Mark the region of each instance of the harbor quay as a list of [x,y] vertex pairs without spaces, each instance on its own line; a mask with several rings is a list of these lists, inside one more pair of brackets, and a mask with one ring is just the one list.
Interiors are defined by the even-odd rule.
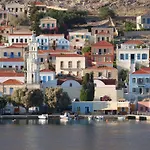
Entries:
[[[136,120],[143,121],[141,120],[145,121],[143,120],[147,121],[145,120],[149,121],[150,120],[150,116],[148,115],[137,115],[129,114],[127,115],[78,115],[78,119],[88,119],[89,117],[93,118],[102,116],[104,118],[102,119],[106,121],[109,120],[117,120],[121,117],[125,119],[123,120]],[[0,115],[0,119],[38,119],[38,116],[40,115]],[[48,115],[48,119],[59,119],[60,117],[60,115],[58,114],[50,114],[52,115]],[[70,116],[73,120],[75,117],[75,115],[70,115]]]

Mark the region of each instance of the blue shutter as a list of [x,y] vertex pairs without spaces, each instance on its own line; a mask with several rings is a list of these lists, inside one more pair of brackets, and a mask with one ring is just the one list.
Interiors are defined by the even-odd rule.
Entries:
[[52,80],[51,79],[51,76],[48,76],[48,81]]
[[43,83],[47,82],[46,81],[46,76],[43,76]]

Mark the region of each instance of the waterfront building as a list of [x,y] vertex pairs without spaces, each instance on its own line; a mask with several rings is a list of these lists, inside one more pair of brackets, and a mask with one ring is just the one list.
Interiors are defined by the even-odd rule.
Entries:
[[148,67],[149,65],[149,46],[143,42],[138,40],[131,40],[127,41],[123,43],[119,46],[117,46],[116,53],[116,58],[117,68],[120,72],[121,69],[126,69],[132,72],[136,71],[135,70],[135,67],[138,67],[143,66]]
[[95,64],[97,66],[104,66],[113,67],[114,55],[114,48],[113,44],[110,43],[106,41],[101,41],[99,42],[98,42],[92,45],[91,52],[91,59],[94,65]]
[[149,98],[150,96],[149,91],[150,93],[150,68],[140,68],[140,69],[130,74],[129,75],[129,97],[131,101],[135,101],[135,100],[137,101],[142,100],[146,98]]

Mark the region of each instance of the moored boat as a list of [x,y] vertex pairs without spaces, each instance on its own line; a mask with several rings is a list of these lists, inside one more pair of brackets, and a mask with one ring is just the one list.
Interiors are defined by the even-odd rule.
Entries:
[[39,115],[38,118],[41,119],[48,119],[48,114],[41,114],[43,115]]
[[71,119],[70,114],[67,112],[65,112],[64,115],[60,115],[60,119],[64,121],[72,120]]

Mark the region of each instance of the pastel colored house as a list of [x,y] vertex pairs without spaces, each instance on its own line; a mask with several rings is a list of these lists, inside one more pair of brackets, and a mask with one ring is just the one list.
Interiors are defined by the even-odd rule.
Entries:
[[150,29],[150,14],[149,13],[139,16],[136,17],[136,26],[137,30],[144,29]]
[[56,67],[55,65],[56,70],[56,74],[68,74],[77,76],[81,77],[83,74],[83,70],[85,69],[86,65],[86,60],[84,56],[83,55],[75,54],[56,54]]
[[92,45],[91,53],[91,57],[93,64],[95,64],[97,66],[106,66],[113,67],[114,55],[114,46],[110,43],[106,41],[102,41],[98,42]]
[[109,28],[108,26],[108,28],[100,27],[95,27],[91,28],[92,37],[93,35],[94,37],[94,42],[96,43],[100,41],[106,41],[110,42],[113,41],[114,37],[114,29],[113,28]]
[[49,17],[47,17],[40,19],[40,28],[43,29],[51,29],[49,30],[54,29],[57,27],[57,20],[48,16]]
[[106,67],[108,66],[103,67],[91,66],[92,67],[88,67],[83,70],[85,76],[86,72],[87,73],[93,72],[94,78],[97,79],[116,79],[117,82],[118,80],[118,70],[116,68],[110,67]]
[[40,35],[36,37],[37,42],[39,43],[39,47],[38,48],[42,50],[46,50],[51,49],[55,47],[55,49],[69,49],[70,46],[70,42],[66,39],[65,39],[63,34],[43,34],[45,35]]
[[14,3],[9,3],[5,5],[5,10],[6,10],[14,14],[15,15],[21,15],[19,16],[26,14],[27,13],[26,10],[26,6],[23,4],[18,3],[16,2],[12,2]]
[[124,43],[117,47],[116,52],[116,56],[117,60],[116,58],[117,68],[118,70],[125,69],[126,69],[132,72],[136,70],[135,69],[136,65],[141,65],[147,67],[149,66],[149,46],[144,43],[144,42],[137,40],[129,40]]
[[94,113],[99,114],[119,114],[117,113],[127,114],[129,111],[129,102],[122,102],[121,107],[120,106],[120,102],[104,101],[81,101],[83,102],[79,101],[81,102],[72,102],[72,112],[82,114],[90,114],[88,113],[96,114]]
[[137,101],[142,100],[146,98],[150,97],[149,94],[150,96],[150,68],[142,68],[130,74],[129,75],[129,90],[130,100],[133,101]]
[[139,101],[138,104],[138,112],[150,112],[150,100],[146,100],[148,101]]
[[74,48],[72,49],[82,49],[86,43],[86,42],[91,43],[92,42],[91,33],[86,30],[80,30],[82,31],[78,30],[80,31],[69,32],[69,36],[70,46]]

